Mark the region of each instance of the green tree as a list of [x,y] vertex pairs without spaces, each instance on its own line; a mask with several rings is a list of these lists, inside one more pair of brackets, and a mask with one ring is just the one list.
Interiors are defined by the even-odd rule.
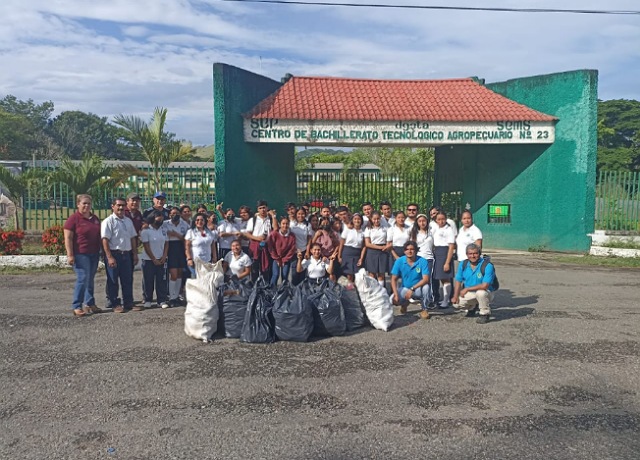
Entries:
[[151,165],[153,173],[152,180],[156,190],[160,190],[166,181],[166,169],[170,163],[181,160],[192,154],[195,150],[190,142],[175,139],[175,134],[165,131],[167,108],[156,107],[153,115],[148,123],[136,116],[117,115],[114,119],[114,123],[125,130],[126,139],[142,153]]
[[59,150],[46,133],[45,129],[54,107],[51,101],[37,104],[31,99],[24,101],[18,99],[12,95],[8,95],[0,100],[0,158],[9,159],[30,160],[35,154],[35,158],[54,158],[58,155]]
[[146,174],[131,165],[124,164],[114,167],[105,165],[101,157],[94,154],[85,154],[80,162],[74,161],[68,157],[62,158],[57,168],[50,173],[50,178],[53,183],[65,183],[75,195],[80,194],[86,194],[95,195],[100,191],[106,189],[112,189],[127,182],[132,175],[142,176]]
[[632,100],[610,100],[608,101],[599,101],[598,106],[598,160],[597,165],[598,169],[611,170],[634,170],[640,168],[640,101]]
[[124,135],[123,129],[107,122],[107,117],[100,117],[94,114],[77,111],[66,111],[52,119],[47,128],[47,132],[61,149],[65,155],[73,159],[80,159],[85,154],[90,152],[109,159],[132,159],[132,149],[124,143],[119,141]]

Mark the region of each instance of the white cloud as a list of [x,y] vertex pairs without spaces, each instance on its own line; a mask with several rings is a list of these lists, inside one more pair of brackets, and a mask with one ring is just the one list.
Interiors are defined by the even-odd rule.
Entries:
[[[406,79],[455,78],[474,75],[492,81],[580,68],[600,69],[599,97],[640,99],[640,88],[637,83],[640,63],[640,25],[636,17],[552,14],[530,14],[243,4],[206,0],[154,0],[91,2],[76,0],[4,0],[0,5],[3,26],[0,30],[0,96],[11,93],[22,99],[53,100],[57,111],[77,109],[106,116],[122,113],[150,116],[155,105],[169,108],[169,129],[197,144],[212,143],[212,63],[224,62],[278,79],[286,73],[297,75],[324,75]],[[558,7],[557,2],[549,0],[485,1],[486,6]],[[602,4],[593,0],[565,0],[562,8],[602,8]],[[620,10],[637,9],[636,1],[610,1],[606,8]]]

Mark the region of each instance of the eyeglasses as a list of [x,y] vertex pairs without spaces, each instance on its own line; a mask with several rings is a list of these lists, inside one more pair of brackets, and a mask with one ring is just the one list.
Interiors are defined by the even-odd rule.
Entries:
[[407,208],[407,211],[418,211],[418,209],[416,208]]

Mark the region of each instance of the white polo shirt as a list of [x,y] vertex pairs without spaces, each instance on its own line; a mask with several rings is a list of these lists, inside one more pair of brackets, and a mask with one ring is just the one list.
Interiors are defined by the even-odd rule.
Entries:
[[109,240],[109,247],[111,250],[128,251],[132,250],[131,239],[138,236],[132,221],[129,217],[118,218],[115,214],[111,214],[101,222],[101,238]]
[[382,226],[376,227],[368,227],[364,232],[364,237],[370,239],[371,244],[381,245],[385,245],[387,242],[387,228]]
[[[163,227],[167,232],[167,233],[171,231],[176,232],[180,234],[184,237],[190,228],[190,226],[187,222],[180,218],[179,224],[175,225],[169,220],[165,220],[163,223]],[[181,241],[180,238],[174,236],[168,235],[168,241]]]
[[291,233],[295,236],[296,240],[296,247],[298,251],[306,251],[308,240],[312,235],[311,225],[305,221],[301,222],[295,221],[290,221],[290,229]]
[[478,227],[473,225],[467,229],[461,227],[456,238],[458,260],[462,261],[467,259],[466,252],[466,246],[474,242],[479,239],[482,240],[482,233]]
[[237,276],[244,271],[245,267],[250,267],[252,264],[251,258],[242,251],[238,258],[231,252],[226,254],[224,259],[227,263],[232,274]]
[[410,234],[410,227],[405,224],[403,228],[398,227],[395,223],[387,231],[387,242],[391,242],[393,247],[401,247],[409,240]]
[[363,247],[364,233],[362,230],[356,230],[355,228],[351,229],[347,227],[345,227],[341,234],[341,238],[345,240],[344,246],[347,246],[359,249]]
[[434,260],[433,248],[434,244],[433,237],[427,232],[418,232],[416,236],[416,241],[418,245],[418,251],[417,255],[426,259],[430,260]]
[[[240,226],[235,222],[230,222],[226,219],[220,223],[217,228],[218,236],[222,233],[233,233],[240,232]],[[232,241],[238,238],[232,235],[231,236],[219,237],[219,245],[221,249],[230,249]]]
[[312,257],[311,258],[302,260],[301,263],[302,267],[307,270],[307,274],[309,278],[320,278],[325,276],[327,272],[327,268],[330,262],[325,262],[321,259],[317,260]]
[[443,227],[438,227],[433,231],[432,235],[435,247],[447,246],[450,244],[454,244],[456,236],[454,229],[451,225],[447,224]]
[[[155,259],[159,259],[163,256],[165,243],[170,240],[169,239],[166,228],[163,226],[157,229],[152,226],[149,226],[141,231],[140,237],[143,244],[148,243],[151,251]],[[140,258],[148,261],[153,259],[147,254],[147,251],[143,249],[141,253]]]
[[[247,221],[247,226],[245,232],[257,237],[258,236],[268,235],[272,230],[271,220],[271,216],[267,215],[264,219],[259,216],[252,218]],[[255,224],[253,223],[255,219]]]

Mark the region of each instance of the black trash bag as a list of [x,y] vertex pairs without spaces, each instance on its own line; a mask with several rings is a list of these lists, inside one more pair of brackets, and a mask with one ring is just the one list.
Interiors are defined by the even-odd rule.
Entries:
[[223,332],[226,338],[239,338],[241,335],[248,302],[253,288],[252,284],[250,280],[243,281],[235,279],[231,279],[228,283],[221,285],[218,290],[219,298],[220,317],[218,331]]
[[274,300],[273,307],[273,314],[275,322],[275,332],[279,340],[302,342],[307,342],[312,333],[314,328],[313,310],[310,303],[303,298],[303,290],[290,286],[287,282],[279,288]]
[[275,324],[272,310],[274,293],[261,276],[256,282],[249,298],[245,313],[244,322],[240,339],[242,342],[251,343],[272,343],[276,340],[275,329]]
[[305,304],[307,308],[311,309],[313,318],[313,327],[312,336],[324,336],[322,337],[330,336],[324,325],[314,302],[310,300],[313,295],[321,291],[325,285],[324,281],[321,283],[311,282],[307,279],[306,279],[296,287],[301,292],[302,302]]
[[356,288],[353,283],[349,283],[343,287],[341,295],[341,301],[344,312],[347,331],[351,331],[364,326],[368,323],[363,305],[360,299]]
[[335,283],[329,280],[325,280],[318,291],[308,297],[309,302],[311,303],[314,310],[314,335],[323,336],[337,336],[344,335],[346,328],[345,314],[342,306],[341,297],[342,287]]

